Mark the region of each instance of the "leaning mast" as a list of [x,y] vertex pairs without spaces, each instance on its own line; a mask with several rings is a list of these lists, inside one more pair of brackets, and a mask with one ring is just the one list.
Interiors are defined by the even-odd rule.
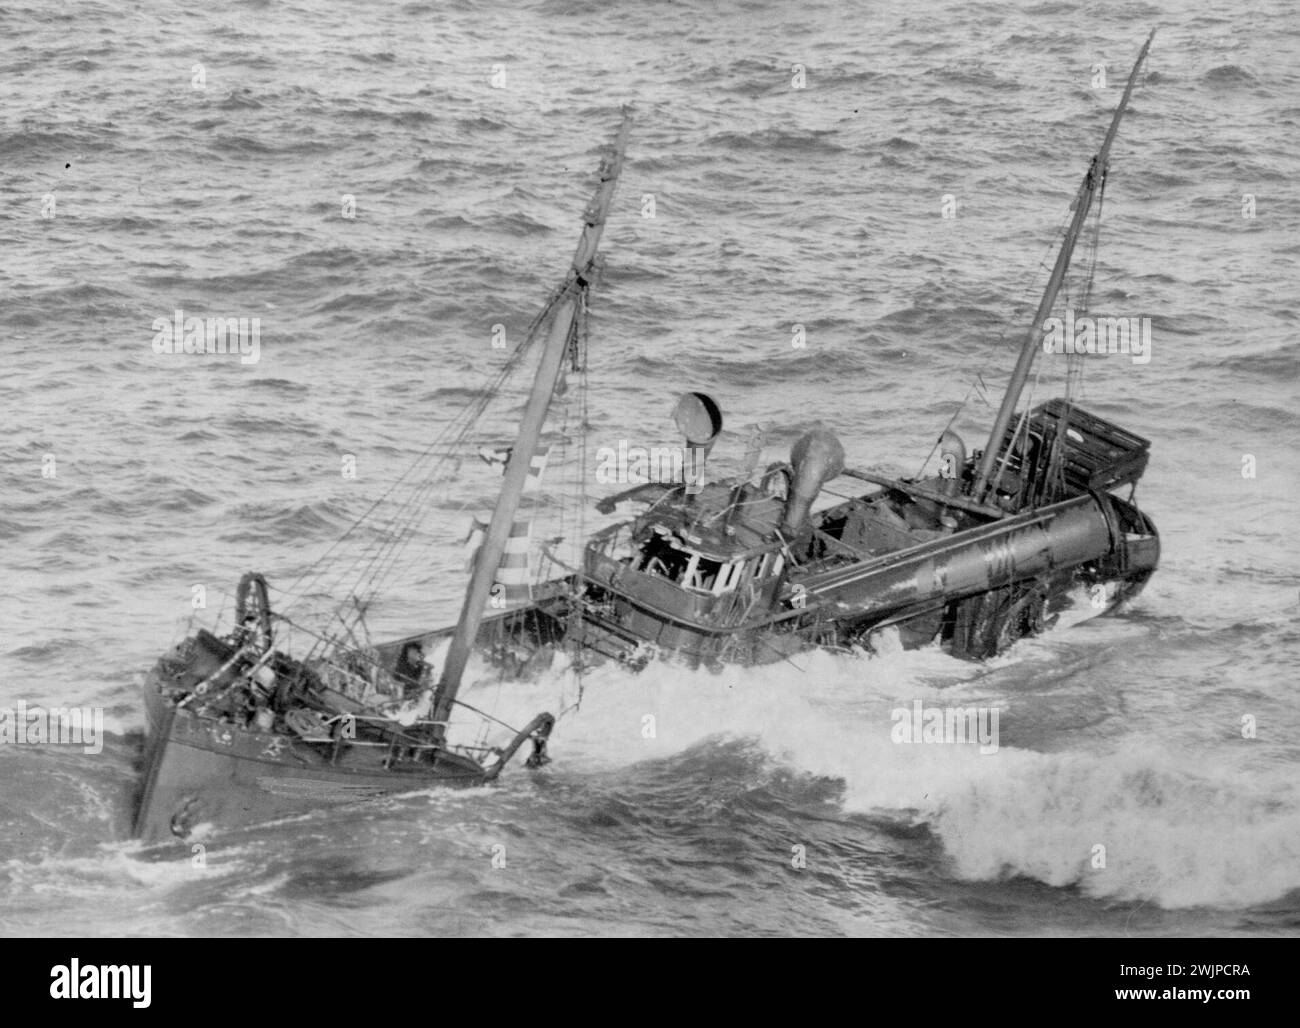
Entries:
[[626,109],[610,157],[601,163],[598,188],[583,217],[584,226],[568,276],[556,308],[516,440],[504,472],[504,481],[483,543],[478,552],[459,619],[436,691],[431,716],[441,737],[458,692],[510,534],[546,416],[558,382],[582,291],[592,277],[595,257],[624,159],[631,118]]
[[982,502],[1007,429],[1011,421],[1041,342],[1041,327],[1050,315],[1067,271],[1075,245],[1088,215],[1094,198],[1104,181],[1108,168],[1109,153],[1138,75],[1155,34],[1154,29],[1141,49],[1100,150],[1094,157],[1080,186],[1074,202],[1075,214],[1068,229],[1045,291],[1027,335],[980,461],[970,495],[976,502]]

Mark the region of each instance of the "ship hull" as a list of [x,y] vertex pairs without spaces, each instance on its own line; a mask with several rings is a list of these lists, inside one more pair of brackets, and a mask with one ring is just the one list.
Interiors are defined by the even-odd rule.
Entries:
[[[1111,494],[1092,491],[1058,503],[943,534],[931,530],[891,551],[799,567],[797,576],[784,576],[752,603],[745,594],[718,596],[675,589],[663,578],[637,574],[627,562],[602,557],[588,561],[584,573],[547,584],[532,602],[485,618],[477,639],[478,650],[513,676],[525,676],[562,648],[584,660],[615,659],[637,670],[656,657],[702,666],[771,664],[814,648],[888,650],[938,644],[960,658],[983,659],[1043,630],[1113,613],[1139,594],[1158,564],[1160,549],[1156,527],[1143,512]],[[478,785],[493,779],[493,770],[454,750],[412,751],[392,732],[365,743],[298,737],[279,724],[266,732],[226,717],[196,712],[174,701],[204,679],[220,680],[233,647],[201,631],[182,652],[162,659],[145,681],[145,705],[149,724],[146,780],[134,833],[148,844],[187,838],[202,824],[228,827],[268,821],[295,813],[434,786]],[[444,628],[396,640],[375,649],[385,667],[413,640],[433,650],[450,631]],[[879,498],[868,496],[822,518],[820,532],[847,530],[835,517],[869,509]],[[357,702],[327,687],[318,696],[331,711],[363,713]],[[532,726],[502,755],[504,763]]]
[[453,753],[440,753],[435,762],[385,765],[391,755],[387,746],[362,749],[296,739],[282,733],[246,728],[169,706],[159,687],[157,671],[145,681],[145,700],[150,726],[146,742],[146,774],[133,834],[147,845],[188,838],[203,825],[225,828],[259,823],[294,814],[434,786],[469,786],[484,784],[492,776],[473,761]]
[[[895,628],[899,645],[906,650],[937,644],[961,658],[980,659],[996,655],[1018,639],[1116,613],[1143,590],[1151,572],[1136,572],[1124,578],[1110,578],[1079,570],[1049,578],[983,592],[957,599],[935,598],[884,612],[814,618],[805,622],[738,630],[693,623],[628,603],[638,613],[631,624],[585,617],[572,644],[573,650],[638,666],[648,659],[673,659],[692,667],[737,664],[752,666],[776,663],[814,648],[844,649],[859,646],[874,651],[880,631]],[[1016,623],[1026,595],[1036,595],[1037,612]],[[962,621],[979,620],[962,635]],[[987,641],[973,642],[978,635]]]
[[739,619],[715,597],[684,593],[665,580],[635,572],[616,560],[597,557],[589,562],[588,575],[599,602],[590,604],[570,637],[571,645],[632,662],[644,651],[697,665],[774,663],[813,647],[872,647],[873,633],[896,626],[903,647],[912,648],[938,643],[959,657],[981,659],[996,654],[1019,638],[1045,630],[1058,622],[1072,623],[1113,613],[1140,593],[1159,561],[1159,538],[1153,523],[1138,509],[1109,494],[1093,493],[955,533],[902,546],[893,552],[842,563],[789,580],[761,613]]

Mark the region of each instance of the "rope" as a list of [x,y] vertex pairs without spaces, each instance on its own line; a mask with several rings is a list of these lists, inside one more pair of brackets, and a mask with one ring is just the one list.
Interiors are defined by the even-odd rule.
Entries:
[[981,376],[977,373],[962,400],[944,427],[929,453],[928,453],[916,475],[917,479],[921,478],[927,465],[939,448],[943,435],[949,430],[969,401],[971,394],[978,386],[983,399],[985,387]]
[[[571,278],[551,292],[542,310],[533,318],[527,332],[500,369],[478,390],[470,404],[460,412],[376,500],[349,526],[339,538],[284,591],[286,598],[281,607],[294,610],[315,591],[337,596],[342,582],[350,578],[356,583],[347,593],[350,598],[336,605],[346,625],[349,619],[340,612],[349,605],[358,618],[377,592],[380,581],[390,573],[409,548],[424,517],[433,491],[461,467],[467,440],[502,387],[518,369],[538,337],[541,329],[574,282]],[[330,560],[368,523],[382,506],[388,508],[384,533],[377,547],[364,544],[352,561],[340,565]],[[408,495],[396,505],[388,503],[400,489],[405,489]]]
[[[411,497],[394,512],[386,538],[363,571],[356,585],[356,591],[360,593],[368,588],[373,597],[378,582],[385,578],[401,557],[414,535],[414,529],[422,520],[431,493],[441,479],[432,474],[415,488]],[[457,448],[461,447],[498,390],[517,368],[523,355],[532,345],[542,324],[571,284],[567,282],[554,292],[551,299],[533,322],[525,336],[491,386],[479,392],[452,444]],[[359,557],[352,567],[361,562]]]

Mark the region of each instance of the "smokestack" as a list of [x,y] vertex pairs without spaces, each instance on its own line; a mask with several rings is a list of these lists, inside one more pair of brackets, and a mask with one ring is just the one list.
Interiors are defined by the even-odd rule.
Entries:
[[700,392],[682,394],[673,412],[674,422],[685,437],[688,451],[682,467],[687,494],[693,495],[700,492],[704,484],[704,468],[713,445],[722,428],[722,416],[719,405],[708,395]]
[[792,482],[780,529],[785,536],[796,536],[805,527],[812,504],[824,483],[840,474],[844,467],[844,449],[835,434],[825,428],[817,427],[804,434],[792,447],[790,461],[793,471]]

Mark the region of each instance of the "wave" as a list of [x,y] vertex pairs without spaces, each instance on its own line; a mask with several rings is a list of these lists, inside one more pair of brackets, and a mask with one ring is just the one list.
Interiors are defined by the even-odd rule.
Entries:
[[768,128],[748,133],[727,132],[712,136],[706,141],[706,145],[734,152],[765,151],[793,151],[801,154],[814,153],[828,154],[843,153],[845,148],[830,141],[837,133],[831,130],[799,130]]
[[[1033,706],[1065,703],[1054,689],[1039,698],[997,692],[994,681],[1016,681],[1027,652],[1019,648],[993,668],[961,662],[932,649],[869,659],[812,653],[773,667],[712,673],[653,665],[637,677],[615,669],[597,670],[582,683],[582,705],[557,725],[552,750],[566,761],[604,776],[614,768],[673,758],[680,773],[708,777],[736,755],[735,740],[753,740],[769,757],[817,779],[843,782],[839,803],[845,815],[884,816],[903,827],[923,828],[943,845],[942,871],[959,881],[1003,881],[1024,877],[1107,901],[1143,901],[1167,908],[1239,908],[1268,903],[1300,887],[1300,790],[1281,769],[1264,773],[1221,769],[1227,761],[1172,751],[1132,734],[1113,750],[1101,751],[1076,718],[1059,718],[1048,737],[1053,753],[1025,748],[1025,740],[1044,741],[1035,721],[1056,716]],[[927,704],[1000,706],[1005,711],[997,753],[982,754],[976,745],[900,745],[890,739],[893,712],[918,700]],[[520,720],[540,702],[539,693],[558,688],[557,705],[575,701],[579,681],[565,670],[534,686],[494,687],[510,716]],[[680,763],[688,752],[695,766]]]
[[1166,908],[1253,906],[1283,897],[1300,884],[1300,797],[1286,779],[1204,772],[1206,762],[1165,752],[1149,741],[1131,739],[1117,752],[1105,755],[1012,753],[996,767],[968,761],[960,782],[944,776],[941,805],[929,817],[959,877],[976,881],[1028,877],[1056,887],[1074,886],[1087,896],[1123,901],[1149,901]]
[[1232,87],[1240,85],[1252,85],[1257,84],[1257,77],[1246,69],[1239,66],[1230,64],[1216,67],[1208,71],[1201,76],[1201,80],[1210,86],[1227,87]]

